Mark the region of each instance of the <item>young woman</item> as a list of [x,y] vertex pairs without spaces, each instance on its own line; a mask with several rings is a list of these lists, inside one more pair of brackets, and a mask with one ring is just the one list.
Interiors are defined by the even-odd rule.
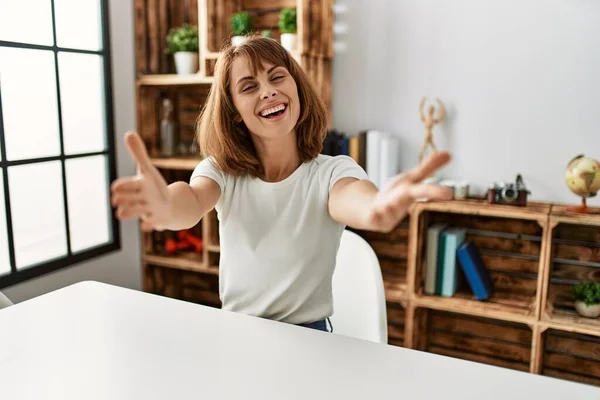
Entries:
[[380,191],[369,181],[364,170],[348,156],[333,157],[320,154],[326,131],[326,110],[302,69],[276,40],[255,36],[239,46],[225,48],[216,64],[215,80],[198,124],[198,141],[204,158],[193,172],[189,182],[178,182],[168,185],[150,161],[142,140],[134,133],[126,134],[125,141],[138,166],[137,176],[117,179],[112,186],[112,203],[117,209],[117,218],[140,218],[143,230],[178,230],[192,227],[214,207],[218,213],[221,251],[220,266],[220,293],[223,309],[327,331],[326,319],[333,314],[332,283],[336,255],[343,230],[346,226],[364,230],[389,232],[404,218],[410,205],[418,198],[449,199],[452,195],[449,189],[421,182],[449,161],[448,153],[438,152],[418,167],[395,177]]

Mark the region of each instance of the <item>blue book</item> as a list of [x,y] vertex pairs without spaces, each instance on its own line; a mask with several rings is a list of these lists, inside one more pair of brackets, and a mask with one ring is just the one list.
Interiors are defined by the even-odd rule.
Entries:
[[485,300],[489,298],[493,291],[493,286],[486,268],[478,250],[474,243],[470,242],[466,242],[457,250],[457,257],[462,270],[477,300]]
[[454,296],[457,291],[460,281],[459,267],[457,261],[457,250],[464,242],[466,234],[466,230],[462,228],[449,228],[441,233],[444,247],[443,252],[443,274],[441,292],[441,296],[450,297]]

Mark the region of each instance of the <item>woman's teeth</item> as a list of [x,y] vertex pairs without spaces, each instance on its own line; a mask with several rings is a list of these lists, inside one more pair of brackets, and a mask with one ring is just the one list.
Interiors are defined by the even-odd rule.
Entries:
[[280,114],[278,113],[285,110],[286,106],[282,104],[279,105],[265,110],[264,110],[260,113],[262,117],[268,117],[276,115]]

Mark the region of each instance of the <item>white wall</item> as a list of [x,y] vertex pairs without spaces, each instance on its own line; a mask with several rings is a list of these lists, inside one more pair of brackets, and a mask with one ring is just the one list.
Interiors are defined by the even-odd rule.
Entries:
[[[121,224],[122,250],[96,259],[92,261],[72,266],[58,271],[2,290],[13,302],[19,302],[82,280],[95,280],[136,289],[141,288],[140,267],[140,240],[136,222],[127,221]],[[115,129],[117,140],[117,171],[119,176],[135,174],[135,167],[129,157],[122,139],[124,131],[135,129],[134,64],[133,1],[109,0],[110,16],[110,27],[112,51],[112,63]]]
[[[423,129],[418,116],[418,106],[421,96],[439,97],[449,107],[450,117],[433,132],[436,145],[453,153],[453,163],[442,172],[443,176],[468,180],[484,187],[495,180],[512,180],[520,172],[532,193],[532,199],[575,203],[579,201],[564,184],[564,169],[569,160],[581,152],[600,160],[600,1],[590,0],[336,0],[336,50],[333,77],[333,110],[335,127],[350,134],[370,128],[388,131],[401,138],[400,162],[403,169],[414,167],[423,138]],[[589,201],[589,205],[600,205],[599,197]]]

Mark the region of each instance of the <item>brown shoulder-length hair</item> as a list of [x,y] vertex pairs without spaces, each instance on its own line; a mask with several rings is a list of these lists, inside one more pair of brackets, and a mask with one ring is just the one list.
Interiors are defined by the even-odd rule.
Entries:
[[196,129],[197,140],[202,156],[211,158],[217,168],[228,174],[238,176],[245,173],[258,176],[264,172],[248,130],[234,106],[230,88],[230,73],[233,60],[243,56],[249,63],[253,76],[263,69],[263,62],[285,67],[296,82],[300,104],[300,115],[295,127],[299,152],[302,162],[313,159],[321,152],[327,129],[327,112],[325,106],[303,70],[286,49],[281,46],[276,40],[256,35],[250,37],[241,45],[224,47],[216,63],[214,79],[206,102],[198,119]]

